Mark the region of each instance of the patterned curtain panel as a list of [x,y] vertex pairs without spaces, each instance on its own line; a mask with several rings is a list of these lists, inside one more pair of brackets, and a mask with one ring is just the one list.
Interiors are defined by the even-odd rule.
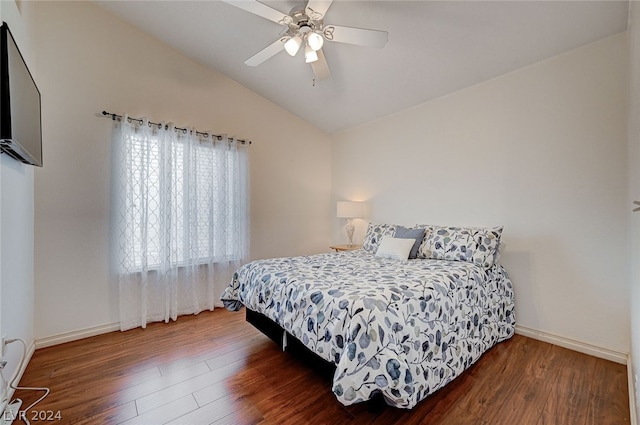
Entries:
[[233,271],[247,259],[249,230],[248,213],[248,149],[245,145],[223,137],[197,134],[193,131],[176,130],[173,126],[151,125],[146,121],[140,123],[125,116],[120,122],[114,120],[112,174],[112,251],[113,267],[119,287],[121,331],[145,325],[149,322],[175,320],[178,315],[191,314],[214,308],[214,302],[231,278]]

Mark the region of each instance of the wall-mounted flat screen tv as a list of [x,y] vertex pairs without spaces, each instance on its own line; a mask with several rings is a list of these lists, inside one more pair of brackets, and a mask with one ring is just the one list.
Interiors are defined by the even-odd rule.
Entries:
[[0,30],[0,149],[14,158],[24,163],[42,167],[41,99],[40,93],[8,27],[7,23],[3,23]]

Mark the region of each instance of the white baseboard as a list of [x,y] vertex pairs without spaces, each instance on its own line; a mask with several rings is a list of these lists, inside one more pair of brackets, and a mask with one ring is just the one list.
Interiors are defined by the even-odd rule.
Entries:
[[635,385],[634,372],[631,355],[629,355],[627,360],[628,382],[629,401],[630,415],[630,425],[638,425],[637,418],[636,389]]
[[[629,356],[628,354],[600,347],[584,342],[537,330],[516,324],[515,332],[518,334],[580,352],[586,354],[627,365]],[[35,349],[47,347],[77,340],[102,334],[120,330],[119,322],[73,331],[34,340]]]
[[[628,373],[629,404],[630,410],[630,425],[638,425],[636,407],[636,395],[633,368],[630,355],[625,353],[600,347],[584,342],[537,330],[520,325],[516,325],[515,333],[521,335],[583,353],[626,365]],[[120,330],[119,323],[108,324],[60,334],[35,340],[28,349],[27,356],[22,369],[19,373],[18,381],[22,376],[36,348],[42,348],[73,341],[110,332]],[[10,401],[14,391],[10,390],[8,395]]]
[[584,342],[545,332],[525,327],[520,325],[516,325],[515,333],[538,340],[556,345],[579,352],[623,364],[627,365],[629,354],[600,347]]
[[[520,325],[516,325],[515,333],[521,335],[576,351],[622,364],[627,365],[628,377],[629,403],[630,411],[630,425],[638,425],[636,407],[636,392],[632,362],[629,354],[592,345],[588,343],[537,330]],[[119,323],[108,324],[60,334],[35,340],[30,346],[27,353],[27,357],[22,368],[19,373],[18,381],[22,376],[36,348],[42,348],[73,341],[110,332],[120,330]],[[10,390],[8,395],[10,401],[14,391]]]
[[637,417],[636,396],[636,392],[633,365],[631,359],[631,355],[616,351],[599,347],[594,345],[541,331],[536,330],[522,326],[516,324],[516,333],[525,336],[538,340],[597,357],[627,365],[630,418],[630,425],[638,425]]
[[[604,359],[627,365],[629,356],[628,354],[600,347],[584,342],[537,330],[516,324],[515,332],[518,334],[573,350]],[[52,346],[81,339],[106,333],[120,330],[120,323],[113,323],[64,333],[43,338],[36,339],[34,343],[36,349]]]
[[85,338],[120,330],[120,323],[113,323],[111,324],[103,325],[64,333],[48,337],[40,338],[35,340],[35,347],[39,349],[40,348],[48,347]]

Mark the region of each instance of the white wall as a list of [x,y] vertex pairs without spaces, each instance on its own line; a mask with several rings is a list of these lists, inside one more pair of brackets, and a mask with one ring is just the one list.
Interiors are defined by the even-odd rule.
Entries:
[[332,138],[214,71],[202,67],[90,3],[33,2],[33,31],[40,89],[43,95],[44,169],[35,171],[35,227],[36,338],[117,322],[117,300],[108,279],[109,160],[109,121],[95,116],[102,109],[224,132],[255,140],[251,150],[252,196],[252,258],[322,252],[331,240],[344,242],[343,223],[333,219],[336,199],[368,200],[375,222],[505,225],[502,262],[510,272],[516,287],[518,323],[528,327],[623,352],[629,352],[627,221],[626,103],[627,47],[625,35],[618,35],[338,135]]
[[[626,117],[627,46],[625,33],[565,53],[537,64],[337,135],[333,144],[333,199],[368,200],[372,221],[411,225],[417,223],[484,226],[504,225],[502,262],[510,274],[515,286],[517,320],[519,325],[627,354],[629,350],[629,312],[628,297]],[[334,240],[343,240],[341,223],[334,221]]]
[[[34,277],[33,273],[34,255],[34,172],[39,172],[34,167],[25,165],[4,154],[0,154],[0,335],[5,335],[9,338],[22,338],[31,349],[34,338]],[[0,20],[7,22],[26,62],[37,81],[38,76],[30,36],[31,28],[27,18],[30,11],[30,4],[21,4],[20,10],[13,1],[2,1],[0,5]],[[20,345],[16,343],[8,346],[5,360],[9,361],[3,373],[6,379],[10,379],[17,370],[22,352]]]
[[41,71],[39,81],[43,101],[44,169],[35,177],[35,225],[36,338],[118,322],[117,298],[109,279],[109,190],[110,120],[95,116],[102,110],[167,121],[254,140],[250,149],[251,173],[251,258],[310,253],[328,250],[331,231],[330,191],[331,177],[331,145],[329,136],[229,79],[189,59],[89,2],[35,2],[35,49]]
[[[640,2],[631,2],[630,9],[629,29],[628,33],[629,39],[630,65],[630,100],[628,129],[629,151],[628,159],[629,163],[629,206],[636,200],[640,200]],[[640,371],[640,213],[629,212],[630,218],[630,299],[631,321],[631,364],[635,385],[635,392],[636,402],[629,407],[638,411],[640,404],[640,392],[637,381],[637,375]],[[630,206],[628,211],[632,211]]]

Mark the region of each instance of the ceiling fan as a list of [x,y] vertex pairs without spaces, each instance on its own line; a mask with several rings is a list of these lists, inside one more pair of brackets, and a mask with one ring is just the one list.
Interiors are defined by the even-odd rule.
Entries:
[[294,57],[304,45],[305,62],[311,65],[315,80],[324,80],[330,77],[329,67],[322,51],[324,40],[378,48],[384,47],[388,40],[388,33],[384,31],[329,25],[323,22],[325,15],[333,0],[309,0],[306,7],[299,6],[292,9],[289,14],[285,14],[256,0],[223,0],[227,3],[251,13],[285,26],[281,37],[268,46],[245,61],[247,66],[257,66],[283,50]]

